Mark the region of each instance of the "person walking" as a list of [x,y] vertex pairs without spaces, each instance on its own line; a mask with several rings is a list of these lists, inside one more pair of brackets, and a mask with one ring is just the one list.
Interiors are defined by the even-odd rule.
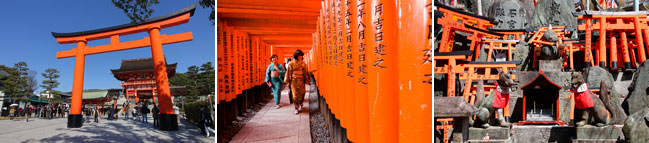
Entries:
[[85,120],[87,124],[88,123],[91,121],[88,119],[91,115],[91,109],[89,108],[85,108],[85,111],[84,111],[86,115],[86,116]]
[[110,111],[108,113],[107,120],[109,120],[109,121],[114,119],[114,114],[113,116],[114,112],[114,108],[113,107],[109,107],[111,108],[107,110]]
[[12,107],[14,106],[10,107],[9,116],[11,121],[12,119],[13,121],[14,116],[16,111],[14,107]]
[[137,109],[136,111],[137,106],[136,106],[132,108],[131,107],[131,112],[133,119],[133,121],[136,121],[137,115]]
[[272,87],[272,92],[275,100],[276,108],[280,109],[281,90],[280,90],[282,86],[282,81],[285,71],[285,70],[281,64],[277,63],[277,60],[278,56],[274,54],[273,54],[270,59],[271,59],[271,63],[268,67],[266,71],[265,81],[268,85]]
[[159,120],[158,122],[159,111],[158,106],[154,104],[154,106],[152,110],[153,123],[154,127],[157,127],[155,128],[159,127]]
[[148,122],[148,118],[147,115],[150,111],[146,104],[142,104],[141,110],[142,116],[142,121],[143,123],[147,123]]
[[123,103],[123,112],[125,116],[125,119],[123,120],[128,120],[130,112],[130,110],[128,102],[127,101],[124,105]]
[[283,82],[289,83],[291,87],[291,91],[293,94],[293,101],[295,108],[295,114],[298,114],[302,110],[302,106],[306,89],[305,85],[310,82],[309,72],[306,65],[303,60],[304,53],[299,49],[294,52],[293,58],[296,60],[293,62],[291,62],[287,68],[286,77]]
[[[285,83],[287,84],[286,87],[288,88],[289,92],[288,91],[289,95],[289,103],[292,104],[293,104],[293,93],[291,91],[290,83]],[[294,60],[291,60],[294,58],[288,58],[287,63],[284,64],[284,67],[287,68],[289,64],[290,63]]]
[[201,130],[205,135],[206,133],[206,137],[210,137],[210,135],[209,133],[211,132],[215,134],[215,132],[212,128],[213,120],[212,121],[212,116],[209,109],[206,106],[202,105],[200,106],[201,118],[201,122],[202,126]]
[[100,118],[99,115],[100,115],[98,107],[97,109],[96,107],[94,111],[95,121],[93,122],[99,123]]
[[15,116],[22,116],[23,114],[23,109],[22,108],[18,108],[18,114]]
[[25,113],[26,122],[29,122],[29,118],[31,115],[31,105],[29,104],[25,107],[26,109],[26,115]]

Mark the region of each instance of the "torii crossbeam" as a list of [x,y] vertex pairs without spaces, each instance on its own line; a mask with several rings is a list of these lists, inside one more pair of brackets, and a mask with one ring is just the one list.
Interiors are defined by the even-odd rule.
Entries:
[[[183,9],[166,15],[147,20],[139,25],[133,24],[126,24],[110,27],[79,32],[67,33],[58,33],[52,32],[58,43],[65,44],[76,43],[77,47],[67,51],[57,52],[57,59],[75,57],[75,68],[70,113],[68,120],[68,128],[78,128],[82,126],[82,116],[81,112],[82,104],[82,96],[85,60],[85,56],[95,54],[125,50],[146,47],[150,46],[154,63],[157,91],[159,100],[160,116],[160,129],[169,131],[178,130],[177,116],[174,112],[171,101],[169,85],[162,46],[164,44],[168,44],[189,41],[193,40],[192,32],[181,33],[172,35],[160,34],[160,29],[187,23],[195,11],[196,3]],[[138,33],[147,31],[150,36],[139,40],[124,42],[120,42],[119,36]],[[86,46],[88,41],[103,39],[110,38],[111,44],[92,47]]]

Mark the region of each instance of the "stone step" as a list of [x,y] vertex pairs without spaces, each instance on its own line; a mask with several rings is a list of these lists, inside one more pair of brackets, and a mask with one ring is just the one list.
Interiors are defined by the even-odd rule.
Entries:
[[513,142],[541,143],[554,142],[570,142],[571,137],[573,137],[575,132],[574,127],[570,126],[565,126],[543,125],[534,125],[516,126],[516,125],[512,127],[513,134],[511,137]]
[[508,128],[498,127],[492,126],[486,129],[482,128],[470,127],[469,130],[469,140],[481,140],[487,136],[488,135],[491,140],[496,140],[509,139],[510,137],[510,129]]
[[499,139],[495,140],[490,140],[486,141],[482,140],[468,140],[468,143],[512,143],[511,139]]
[[575,143],[616,143],[617,141],[617,139],[573,139],[572,142]]
[[609,139],[616,140],[622,136],[623,136],[622,129],[623,125],[617,125],[601,127],[592,126],[588,125],[590,126],[577,127],[576,130],[576,139]]

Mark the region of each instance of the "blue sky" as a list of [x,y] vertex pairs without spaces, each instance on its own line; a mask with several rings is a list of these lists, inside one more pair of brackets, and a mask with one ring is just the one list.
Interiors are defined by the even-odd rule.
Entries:
[[[115,7],[110,0],[66,0],[64,1],[40,1],[36,3],[25,1],[3,1],[0,5],[0,51],[0,65],[11,66],[20,61],[25,61],[28,65],[29,69],[38,72],[37,79],[40,83],[44,78],[40,75],[48,68],[57,68],[62,76],[58,79],[61,84],[56,90],[67,92],[72,90],[72,86],[75,58],[56,59],[56,52],[70,50],[77,44],[58,44],[50,32],[57,32],[64,33],[90,30],[129,23],[129,19],[121,9]],[[193,41],[179,43],[162,46],[168,63],[178,63],[177,73],[185,73],[190,65],[200,65],[206,62],[212,62],[214,67],[215,51],[215,28],[208,19],[211,9],[204,9],[199,5],[188,23],[173,27],[162,29],[160,34],[177,34],[191,31],[193,35]],[[118,69],[122,59],[130,59],[151,57],[150,47],[91,55],[86,56],[84,83],[84,89],[95,89],[120,88],[120,82],[112,76],[110,69]],[[160,4],[153,6],[155,11],[150,18],[160,16],[182,9],[198,1],[196,0],[160,0]],[[119,37],[122,42],[141,39],[149,36],[146,32]],[[110,39],[89,41],[87,46],[96,46],[110,44]],[[39,88],[37,92],[45,89]]]

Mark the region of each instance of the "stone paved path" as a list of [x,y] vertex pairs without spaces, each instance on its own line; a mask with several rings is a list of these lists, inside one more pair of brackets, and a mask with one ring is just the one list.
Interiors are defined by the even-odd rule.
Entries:
[[4,143],[33,142],[59,142],[63,143],[86,142],[98,142],[141,143],[178,142],[197,143],[210,142],[215,142],[214,136],[207,138],[200,134],[200,129],[182,120],[178,131],[163,131],[153,128],[152,124],[153,120],[149,116],[149,122],[145,123],[133,121],[125,121],[122,116],[118,121],[108,121],[103,119],[98,123],[86,123],[80,128],[67,128],[67,118],[61,118],[49,120],[45,119],[37,119],[31,118],[29,123],[24,120],[0,120],[0,142]]
[[[311,143],[309,114],[309,101],[308,96],[305,96],[305,100],[303,103],[303,109],[297,116],[294,112],[294,106],[289,103],[288,92],[287,88],[284,88],[280,102],[281,108],[277,109],[275,107],[274,99],[269,101],[269,103],[258,112],[235,136],[231,141],[234,143],[244,142],[265,143],[273,143],[277,142],[288,143]],[[309,94],[311,88],[307,85],[307,94]]]

